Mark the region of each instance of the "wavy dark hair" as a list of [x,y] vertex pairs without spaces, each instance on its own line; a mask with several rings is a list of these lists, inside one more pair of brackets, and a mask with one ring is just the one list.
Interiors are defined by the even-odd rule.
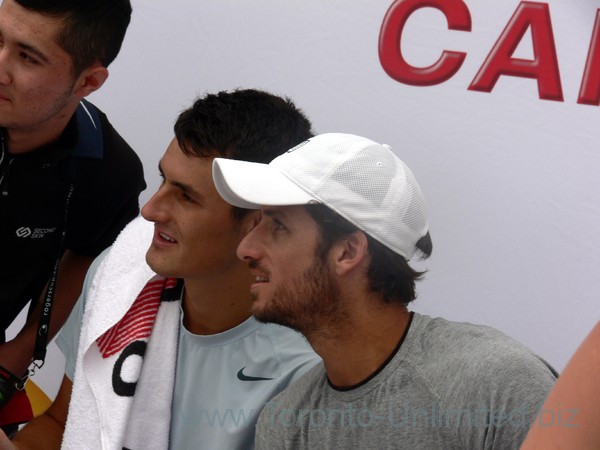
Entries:
[[[175,135],[179,145],[185,154],[200,157],[220,157],[253,162],[268,163],[273,159],[291,148],[313,136],[311,123],[302,111],[288,97],[280,97],[264,91],[253,89],[239,89],[231,91],[224,91],[213,94],[208,94],[195,100],[194,104],[180,114],[174,126]],[[239,218],[248,211],[240,208],[234,208],[234,212]]]
[[[413,269],[403,257],[365,233],[368,243],[369,252],[371,256],[371,260],[368,270],[368,275],[371,290],[382,294],[384,301],[389,302],[398,302],[405,305],[416,299],[416,281],[422,278],[426,271],[419,272]],[[317,256],[324,261],[329,250],[333,244],[346,236],[360,230],[354,225],[327,207],[321,204],[311,204],[304,207],[317,224],[319,232],[317,250]],[[429,232],[417,242],[417,248],[421,254],[422,259],[428,258],[432,251],[432,241]]]
[[73,72],[75,77],[98,60],[106,68],[115,59],[119,52],[131,18],[132,8],[129,0],[14,0],[22,7],[34,12],[63,21],[64,26],[57,36],[57,44],[70,55],[73,63]]

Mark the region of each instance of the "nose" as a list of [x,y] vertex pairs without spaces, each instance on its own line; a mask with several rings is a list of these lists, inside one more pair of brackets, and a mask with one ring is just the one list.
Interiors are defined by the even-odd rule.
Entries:
[[259,220],[257,224],[245,235],[238,245],[236,254],[239,259],[248,263],[259,260],[262,256],[262,248],[259,243],[259,235],[261,227],[261,221]]
[[141,215],[147,220],[153,222],[159,222],[163,223],[167,221],[169,216],[167,210],[165,206],[165,194],[163,191],[163,187],[161,187],[148,201],[141,209]]
[[4,85],[8,85],[12,82],[12,78],[11,71],[9,67],[7,50],[0,46],[0,84]]

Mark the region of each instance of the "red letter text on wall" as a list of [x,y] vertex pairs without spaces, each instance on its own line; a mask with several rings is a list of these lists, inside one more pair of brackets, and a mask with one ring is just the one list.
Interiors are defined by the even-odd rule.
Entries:
[[444,51],[438,60],[432,65],[428,67],[414,67],[407,63],[402,55],[400,43],[403,29],[408,19],[412,13],[421,8],[435,8],[441,11],[446,17],[449,30],[471,31],[471,19],[469,10],[462,0],[396,0],[391,6],[387,12],[381,28],[379,40],[379,56],[381,65],[387,74],[395,80],[408,85],[425,86],[440,84],[454,75],[460,68],[465,58],[466,54],[462,52]]
[[578,104],[600,105],[600,22],[600,9],[597,10],[595,22],[587,58],[586,65],[582,81],[578,99]]
[[[520,77],[533,78],[537,80],[539,96],[542,99],[562,101],[563,97],[557,58],[548,4],[529,2],[524,1],[520,4],[469,87],[470,90],[490,92],[501,75],[507,75]],[[526,60],[511,57],[529,27],[532,35],[534,60]]]

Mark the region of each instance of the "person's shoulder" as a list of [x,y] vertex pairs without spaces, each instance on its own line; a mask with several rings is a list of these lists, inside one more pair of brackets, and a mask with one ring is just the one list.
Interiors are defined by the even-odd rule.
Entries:
[[315,399],[321,398],[321,393],[328,387],[327,376],[322,361],[319,361],[299,378],[274,397],[268,404],[266,408],[280,410],[281,408],[288,409],[299,410],[308,405],[314,404]]
[[288,327],[283,326],[271,323],[261,323],[257,331],[259,333],[267,337],[272,342],[275,347],[283,347],[283,348],[291,346],[303,348],[311,348],[307,340],[302,334]]
[[103,147],[103,156],[102,160],[109,163],[116,162],[120,164],[130,166],[134,169],[140,168],[142,164],[138,156],[131,146],[117,130],[105,113],[94,104],[87,102],[87,106],[94,109],[99,119],[102,131]]
[[77,303],[81,305],[81,316],[85,308],[87,298],[86,294],[93,283],[100,267],[107,256],[111,250],[111,247],[109,246],[100,253],[92,262],[89,267],[85,277],[82,289],[82,293],[79,297]]
[[87,110],[92,110],[95,114],[95,115],[99,120],[102,131],[104,138],[109,137],[109,139],[112,135],[121,136],[115,128],[105,112],[96,105],[88,101],[85,102]]
[[489,326],[462,322],[455,322],[440,318],[433,318],[426,316],[415,317],[419,325],[414,345],[422,350],[418,352],[412,351],[410,357],[431,368],[433,373],[437,372],[432,366],[440,368],[445,365],[445,369],[459,370],[466,375],[471,375],[490,379],[507,376],[530,376],[546,378],[551,383],[555,378],[556,372],[548,363],[534,353],[527,347],[501,331]]
[[[100,150],[94,150],[90,155],[84,152],[83,157],[77,158],[77,165],[78,171],[84,171],[83,183],[87,180],[93,184],[106,180],[111,180],[108,186],[125,183],[135,185],[137,189],[143,189],[145,185],[143,178],[143,165],[138,155],[113,126],[104,112],[86,100],[84,106],[87,113],[82,116],[90,119],[93,126],[80,124],[78,133],[101,128],[101,133],[90,131],[102,141],[98,144],[95,140],[93,146],[100,145]],[[91,142],[89,136],[86,141]]]
[[[524,345],[505,333],[493,327],[465,322],[456,322],[437,317],[435,318],[421,315],[416,317],[420,321],[419,338],[425,345],[433,350],[455,357],[461,355],[470,356],[475,354],[479,356],[484,355],[493,355],[497,353],[519,353],[529,356],[534,356],[532,352]],[[502,350],[495,353],[495,349]]]
[[282,366],[286,366],[293,372],[289,375],[294,379],[300,375],[305,373],[308,368],[320,361],[320,357],[316,354],[304,336],[300,333],[287,327],[275,324],[270,324],[261,323],[255,334],[260,336],[259,340],[266,340],[271,347],[272,353]]
[[500,339],[508,337],[506,334],[495,328],[487,325],[476,324],[468,322],[461,322],[449,320],[441,317],[431,317],[426,315],[415,313],[414,320],[418,322],[425,335],[433,337],[457,339],[469,339],[473,337],[489,339]]

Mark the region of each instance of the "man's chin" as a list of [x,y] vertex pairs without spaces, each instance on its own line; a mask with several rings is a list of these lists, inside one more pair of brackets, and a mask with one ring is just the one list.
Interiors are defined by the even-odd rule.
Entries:
[[260,304],[257,296],[253,296],[253,301],[250,312],[259,322],[266,323],[278,323],[277,318],[267,310],[264,309]]
[[265,323],[275,324],[287,327],[295,330],[300,331],[296,320],[294,320],[286,314],[282,314],[278,312],[263,308],[258,307],[255,302],[251,309],[251,313],[258,322]]
[[169,267],[168,263],[154,256],[151,247],[146,254],[146,262],[153,272],[163,277],[179,278],[178,274],[171,268]]
[[147,265],[155,272],[156,272],[156,268],[157,264],[156,265],[156,260],[153,256],[152,248],[150,248],[147,252],[145,258]]

